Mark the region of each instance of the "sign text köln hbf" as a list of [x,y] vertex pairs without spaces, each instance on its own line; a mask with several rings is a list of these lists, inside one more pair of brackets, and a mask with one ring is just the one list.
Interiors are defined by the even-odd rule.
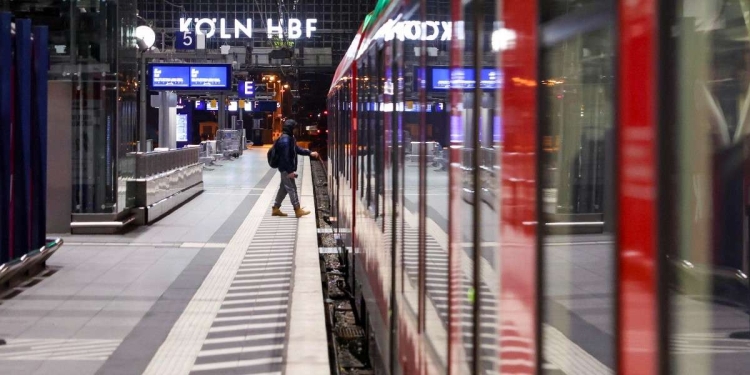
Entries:
[[[252,19],[246,19],[245,22],[235,19],[233,25],[234,34],[227,33],[227,20],[223,18],[218,19],[218,27],[216,18],[211,19],[207,18],[180,18],[180,32],[189,32],[192,27],[197,34],[205,34],[206,38],[211,38],[218,33],[219,37],[223,39],[239,38],[243,35],[248,38],[252,38],[253,34]],[[307,38],[311,37],[313,31],[317,30],[315,26],[317,19],[308,19],[304,20],[304,30],[302,20],[291,18],[287,27],[283,25],[283,20],[275,21],[272,18],[267,20],[266,35],[270,39],[276,36],[282,37],[285,28],[289,39],[297,39],[301,37],[304,32]]]

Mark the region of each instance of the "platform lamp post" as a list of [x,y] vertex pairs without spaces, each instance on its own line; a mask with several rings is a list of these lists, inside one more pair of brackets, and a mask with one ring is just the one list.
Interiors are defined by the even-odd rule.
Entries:
[[147,152],[147,90],[147,76],[146,71],[147,69],[145,53],[154,45],[156,37],[155,32],[148,26],[137,26],[135,34],[136,40],[140,53],[140,99],[139,142],[140,143],[139,152]]

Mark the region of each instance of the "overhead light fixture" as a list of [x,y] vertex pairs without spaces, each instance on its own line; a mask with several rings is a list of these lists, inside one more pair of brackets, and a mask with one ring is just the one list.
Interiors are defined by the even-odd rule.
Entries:
[[156,38],[155,32],[148,26],[143,25],[136,28],[135,33],[136,40],[139,48],[143,51],[150,49],[154,45]]

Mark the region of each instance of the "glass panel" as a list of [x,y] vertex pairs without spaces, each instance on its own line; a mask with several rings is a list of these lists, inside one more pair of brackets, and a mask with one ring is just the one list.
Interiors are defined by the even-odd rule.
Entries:
[[[425,121],[424,147],[420,150],[424,152],[425,193],[425,272],[426,276],[425,291],[425,335],[429,344],[431,357],[437,368],[446,368],[448,351],[448,258],[449,242],[448,238],[449,226],[449,176],[448,172],[449,156],[449,135],[448,90],[431,90],[428,82],[420,82],[417,76],[417,84],[424,88],[425,99],[422,110]],[[426,61],[426,67],[422,79],[426,79],[431,68],[447,69],[449,65],[449,57],[450,41],[437,37],[424,43],[426,49],[418,51]],[[450,22],[450,0],[426,0],[424,23],[430,26],[423,29],[430,35],[436,33],[441,36],[443,22]]]
[[674,278],[671,282],[670,314],[667,320],[671,325],[670,349],[671,369],[673,374],[716,374],[745,373],[750,366],[748,299],[748,211],[748,173],[750,169],[748,112],[750,108],[750,45],[746,42],[750,36],[750,2],[713,0],[693,1],[677,1],[671,35],[674,61],[669,62],[674,81],[669,90],[673,93],[668,125],[675,124],[665,129],[671,142],[666,154],[671,165],[669,182],[664,188],[671,207],[664,230],[669,236],[668,265]]
[[368,157],[366,153],[368,121],[367,118],[367,102],[368,88],[365,81],[368,77],[367,63],[362,63],[358,68],[357,91],[357,130],[356,134],[357,140],[357,174],[358,172],[357,194],[358,198],[362,199],[366,190],[365,175]]
[[542,23],[570,13],[576,12],[589,13],[593,11],[599,10],[614,2],[610,0],[545,0],[540,2],[544,5],[540,7],[542,19]]
[[385,69],[386,71],[384,56],[390,56],[389,52],[383,51],[391,47],[387,44],[382,50],[378,51],[375,61],[376,66],[378,70],[378,79],[375,83],[378,87],[378,96],[375,101],[380,107],[379,107],[375,121],[377,121],[377,130],[375,133],[377,140],[375,154],[381,156],[375,158],[376,163],[375,168],[377,175],[377,188],[375,189],[376,199],[375,205],[376,209],[375,215],[381,220],[381,228],[385,231],[385,220],[383,220],[385,213],[385,186],[386,173],[385,169],[389,159],[385,152],[388,133],[390,129],[390,123],[386,129],[386,124],[390,119],[385,106],[386,101],[391,102],[385,91]]
[[545,372],[553,373],[560,371],[571,374],[585,364],[600,374],[614,373],[614,301],[615,250],[611,233],[613,148],[613,38],[611,29],[604,29],[570,38],[544,51],[541,56],[543,69],[539,94],[543,98],[540,113],[542,147],[540,151],[543,227],[542,263],[543,271],[543,356]]
[[[420,116],[418,111],[420,99],[415,80],[421,63],[419,55],[420,41],[406,38],[398,43],[402,45],[401,56],[404,65],[399,76],[399,89],[403,94],[398,107],[402,129],[401,143],[404,154],[404,161],[402,166],[403,182],[404,254],[404,270],[406,275],[404,283],[404,296],[408,307],[416,314],[420,311],[419,307],[421,262],[419,243],[420,228],[419,224],[420,190],[419,153]],[[404,16],[403,21],[419,19],[419,5],[411,8]]]
[[71,203],[74,213],[116,213],[125,209],[124,183],[118,180],[133,174],[133,165],[126,160],[127,153],[133,150],[133,142],[137,129],[137,61],[132,37],[136,22],[135,2],[127,1],[42,2],[30,0],[18,0],[9,2],[2,2],[2,7],[9,10],[18,18],[31,18],[34,25],[45,25],[49,27],[50,79],[55,80],[71,81],[72,117],[73,199]]
[[120,20],[117,45],[118,49],[116,57],[119,82],[119,94],[118,103],[119,107],[118,126],[118,132],[115,137],[117,146],[117,163],[118,169],[117,204],[118,210],[126,209],[126,184],[125,180],[135,175],[135,163],[128,157],[129,153],[137,151],[136,146],[138,138],[139,121],[138,110],[138,80],[139,68],[137,64],[137,50],[133,45],[133,40],[131,36],[137,25],[135,3],[121,0],[117,5],[117,12]]
[[[499,354],[497,338],[500,327],[498,323],[498,311],[499,275],[497,262],[499,218],[498,171],[499,132],[495,118],[498,113],[496,107],[500,77],[498,73],[496,55],[491,46],[497,3],[493,1],[482,1],[479,6],[472,0],[463,5],[463,20],[453,32],[463,46],[461,58],[454,57],[450,77],[452,94],[460,100],[452,112],[461,115],[453,120],[451,135],[453,147],[459,146],[460,152],[455,154],[459,162],[461,179],[455,183],[461,186],[458,211],[454,216],[460,218],[460,223],[455,224],[458,243],[453,244],[454,255],[461,266],[458,280],[453,281],[459,285],[458,311],[467,365],[477,374],[499,373]],[[438,84],[433,71],[432,84]]]
[[[133,18],[120,19],[117,15],[118,4],[112,1],[84,3],[72,8],[72,16],[74,28],[71,32],[71,60],[76,62],[81,72],[74,76],[73,101],[73,213],[115,213],[125,209],[123,192],[117,192],[118,182],[117,157],[123,158],[129,149],[129,145],[118,144],[118,135],[129,135],[128,128],[136,121],[132,114],[123,121],[122,105],[126,109],[135,102],[135,93],[132,81],[136,75],[132,39],[117,40],[116,36],[134,25]],[[71,67],[62,65],[57,72],[67,70]],[[127,175],[128,167],[126,162],[122,174]],[[117,74],[121,66],[123,75]],[[122,56],[122,60],[118,59],[118,54]],[[117,27],[122,28],[118,34]],[[120,87],[126,89],[121,92]]]
[[[496,234],[499,228],[495,200],[495,160],[497,156],[491,130],[495,92],[482,77],[495,66],[495,55],[491,50],[489,41],[494,20],[495,2],[479,2],[484,7],[480,12],[476,11],[476,1],[463,2],[462,13],[462,22],[454,22],[453,36],[462,53],[453,57],[448,75],[452,96],[450,137],[454,163],[458,169],[453,185],[461,188],[453,199],[458,200],[451,218],[459,222],[453,224],[452,254],[459,269],[453,269],[453,281],[457,297],[453,302],[458,316],[452,323],[460,325],[460,338],[456,339],[462,344],[460,355],[466,358],[461,362],[473,373],[491,373],[497,370],[498,353],[496,340],[498,329],[496,313],[497,274],[493,268],[496,248]],[[433,87],[440,83],[434,76],[438,73],[433,71],[431,83]],[[477,28],[482,30],[481,35],[476,32]],[[475,17],[479,12],[483,17]]]
[[[478,148],[476,154],[478,170],[478,221],[473,224],[479,227],[479,241],[473,241],[478,250],[475,266],[478,270],[479,280],[475,283],[476,297],[479,302],[478,337],[475,337],[475,345],[478,345],[478,371],[483,374],[495,374],[500,373],[499,343],[497,337],[500,330],[513,331],[515,328],[500,324],[498,309],[499,301],[499,276],[498,251],[500,221],[499,184],[500,129],[499,125],[501,108],[497,107],[501,77],[497,56],[492,47],[493,30],[496,26],[496,9],[501,3],[496,0],[484,0],[481,12],[482,16],[480,28],[482,32],[480,65],[474,64],[474,86],[482,88],[478,108],[477,118]],[[515,348],[514,356],[520,352]]]

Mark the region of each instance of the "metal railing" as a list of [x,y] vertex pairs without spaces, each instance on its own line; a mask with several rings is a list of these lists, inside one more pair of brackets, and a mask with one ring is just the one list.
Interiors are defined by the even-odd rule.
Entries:
[[135,179],[142,179],[188,166],[198,163],[200,151],[199,147],[187,147],[181,149],[157,152],[141,153],[134,153],[130,154],[135,160]]

